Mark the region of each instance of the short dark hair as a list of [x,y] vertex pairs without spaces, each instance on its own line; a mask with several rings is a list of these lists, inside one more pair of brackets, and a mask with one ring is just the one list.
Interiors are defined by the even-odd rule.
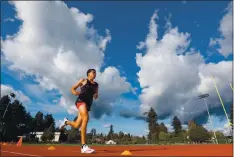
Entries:
[[96,71],[95,69],[89,69],[87,72],[87,77],[89,73],[93,71],[97,72]]

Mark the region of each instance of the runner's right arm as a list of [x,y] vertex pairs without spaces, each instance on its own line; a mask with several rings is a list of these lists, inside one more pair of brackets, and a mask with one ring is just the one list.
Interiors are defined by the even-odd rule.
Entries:
[[76,96],[78,96],[80,93],[77,91],[75,90],[79,87],[82,86],[82,85],[84,81],[84,79],[80,79],[76,84],[72,86],[71,91],[72,94]]

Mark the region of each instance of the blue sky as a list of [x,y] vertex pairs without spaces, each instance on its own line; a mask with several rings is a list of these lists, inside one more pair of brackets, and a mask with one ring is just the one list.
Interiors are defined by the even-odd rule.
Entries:
[[[225,36],[225,32],[233,30],[221,30],[222,19],[230,13],[226,10],[231,1],[202,2],[198,1],[188,2],[168,2],[154,1],[148,2],[113,2],[77,2],[73,1],[69,2],[65,2],[67,11],[72,7],[79,9],[80,13],[90,14],[94,17],[85,27],[89,28],[93,27],[97,32],[97,36],[102,36],[102,39],[94,39],[93,43],[98,42],[107,36],[105,31],[107,28],[110,32],[111,39],[105,38],[110,42],[105,45],[104,56],[101,62],[91,59],[87,59],[89,63],[86,67],[97,64],[100,72],[100,79],[111,77],[113,82],[107,83],[103,82],[103,98],[96,103],[105,104],[106,113],[113,113],[109,115],[99,113],[100,117],[93,117],[89,125],[89,129],[96,128],[98,132],[107,132],[107,128],[104,127],[105,124],[113,124],[116,132],[122,131],[129,132],[133,134],[142,135],[146,127],[144,121],[135,119],[142,110],[139,105],[149,103],[148,99],[152,100],[153,105],[162,117],[166,114],[165,119],[159,119],[167,124],[171,124],[171,118],[177,114],[171,111],[170,106],[166,107],[162,107],[160,98],[167,97],[176,97],[176,94],[170,93],[165,84],[159,82],[158,86],[162,84],[162,93],[157,95],[158,99],[154,100],[149,91],[143,91],[152,84],[145,85],[144,80],[155,80],[144,75],[152,73],[153,76],[157,76],[155,71],[160,71],[161,67],[170,67],[171,61],[167,62],[171,57],[164,55],[168,58],[158,67],[153,67],[159,64],[145,65],[137,64],[141,61],[136,58],[136,54],[141,52],[143,56],[149,53],[149,47],[142,49],[137,49],[138,42],[147,40],[147,34],[149,35],[150,20],[157,9],[158,19],[154,21],[158,27],[157,34],[159,42],[167,33],[166,23],[168,18],[173,28],[178,27],[178,33],[188,33],[191,35],[186,40],[191,40],[184,50],[183,55],[192,49],[204,59],[194,59],[194,62],[198,63],[197,67],[192,64],[193,59],[189,60],[188,65],[182,64],[177,64],[184,68],[188,67],[188,74],[191,70],[197,71],[196,74],[187,75],[185,70],[184,75],[188,77],[186,80],[190,80],[194,75],[199,76],[201,82],[210,73],[216,76],[223,95],[227,95],[224,99],[227,109],[232,101],[230,95],[232,96],[229,86],[230,81],[230,71],[233,58],[232,51],[219,51],[218,48],[230,47],[229,37]],[[34,53],[39,57],[44,56],[28,50],[40,49],[44,45],[52,48],[61,46],[53,43],[53,37],[48,37],[51,29],[50,26],[56,30],[59,37],[59,32],[73,33],[69,28],[72,24],[65,21],[71,17],[60,17],[62,23],[61,28],[55,25],[60,15],[56,10],[47,10],[46,5],[59,5],[51,2],[43,4],[34,11],[30,9],[23,11],[24,6],[18,2],[11,4],[3,1],[2,5],[1,32],[1,36],[4,41],[1,54],[2,58],[1,84],[5,86],[3,91],[10,91],[9,87],[29,98],[31,100],[25,102],[27,108],[33,115],[39,110],[52,112],[57,122],[66,116],[70,119],[74,119],[75,113],[69,113],[70,108],[75,98],[69,93],[70,85],[80,77],[84,77],[84,70],[79,69],[82,65],[77,66],[78,76],[74,74],[76,78],[68,81],[67,88],[60,84],[51,85],[51,87],[58,86],[51,90],[48,83],[58,81],[57,73],[62,71],[50,71],[56,73],[55,78],[47,72],[42,67],[48,64],[42,57],[40,64],[30,62],[28,57],[22,57]],[[201,95],[203,89],[211,92],[211,97],[209,102],[214,118],[221,120],[215,123],[216,128],[223,128],[225,123],[224,114],[219,102],[216,91],[207,84],[211,89],[207,89],[206,84],[206,80],[204,83],[198,84],[201,90],[197,92]],[[30,45],[23,45],[24,41],[22,37],[26,37],[27,33],[18,38],[19,44],[17,45],[12,39],[5,39],[9,35],[15,38],[22,32],[18,32],[20,29],[28,31],[34,21],[33,31],[37,31],[43,35],[38,37],[38,41],[44,43],[39,46],[36,44],[30,49]],[[196,112],[194,117],[200,117],[198,121],[204,124],[207,124],[207,116],[203,107]],[[65,46],[67,50],[77,53],[78,58],[86,55],[78,54],[86,52],[78,52],[80,47],[72,48],[74,47]],[[210,44],[212,39],[222,39],[226,39],[219,46]],[[79,35],[83,27],[77,27],[77,41],[86,43]],[[189,105],[185,103],[186,108],[183,114],[190,114],[193,103]],[[115,67],[119,73],[105,72],[108,67]],[[59,43],[74,39],[68,36],[60,39]],[[119,89],[110,89],[110,83],[116,83]],[[23,51],[28,51],[17,56],[17,46]],[[44,19],[43,12],[39,9],[45,9],[49,16]],[[196,69],[198,66],[204,64],[206,70]],[[152,85],[152,89],[157,90],[157,82]],[[64,107],[61,102],[63,96],[66,101]],[[84,22],[81,16],[77,16],[80,23]],[[129,112],[125,116],[121,115],[122,111]],[[177,71],[174,76],[179,74],[180,69],[173,69]],[[31,3],[27,5],[32,8],[36,7]],[[181,41],[183,42],[182,36],[176,34]],[[49,82],[43,81],[43,77],[48,78]],[[170,80],[169,82],[178,81],[180,84],[180,78],[177,80]],[[149,67],[153,69],[148,71],[144,67]],[[177,97],[174,102],[181,103]],[[211,72],[208,71],[215,68],[219,69]],[[57,52],[59,50],[51,50],[51,53]],[[98,104],[99,110],[104,107]],[[33,13],[29,16],[23,15],[28,13]],[[70,69],[75,69],[72,63]],[[170,69],[164,69],[168,74]],[[199,72],[203,74],[204,77],[200,77]],[[158,75],[167,77],[164,73]],[[222,80],[227,75],[229,79]],[[181,90],[182,95],[190,91],[185,92]],[[12,43],[7,46],[8,40]],[[227,74],[223,73],[222,70],[226,70]],[[130,91],[135,88],[135,93]],[[25,28],[21,26],[25,22]],[[133,118],[125,118],[127,115]],[[19,19],[15,18],[18,13]],[[226,83],[220,83],[219,79],[224,82]],[[33,64],[33,69],[29,66]],[[121,79],[126,77],[126,81]],[[62,78],[67,81],[66,77]],[[188,120],[187,116],[184,121]],[[99,112],[95,110],[92,112]]]

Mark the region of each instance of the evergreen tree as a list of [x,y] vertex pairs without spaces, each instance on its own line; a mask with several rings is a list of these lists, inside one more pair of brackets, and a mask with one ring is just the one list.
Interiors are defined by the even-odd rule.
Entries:
[[159,129],[160,127],[160,132],[162,132],[167,133],[168,131],[167,127],[165,126],[163,122],[161,123],[160,124]]
[[109,132],[107,136],[109,141],[110,140],[111,140],[113,136],[114,130],[113,129],[113,125],[111,124]]
[[[30,114],[26,112],[26,110],[24,106],[20,101],[16,99],[12,102],[10,98],[14,98],[16,96],[12,93],[11,92],[10,96],[6,95],[1,98],[0,101],[0,115],[1,119],[4,114],[4,118],[0,120],[2,126],[1,135],[1,141],[18,141],[18,137],[17,136],[27,135],[31,130],[32,126],[31,124],[32,118]],[[8,105],[8,109],[7,107]]]
[[176,136],[177,135],[178,135],[179,132],[181,132],[182,128],[181,122],[180,121],[176,115],[173,119],[172,125]]
[[35,130],[36,132],[40,132],[45,130],[44,124],[43,113],[39,111],[38,111],[35,116],[35,120],[36,126]]
[[157,117],[157,115],[153,108],[151,107],[148,113],[148,115],[147,119],[149,131],[148,137],[149,143],[152,139],[153,132],[154,134],[156,131]]
[[50,127],[51,127],[51,131],[54,132],[55,132],[55,120],[52,115],[53,114],[48,114],[44,116],[43,124],[43,128],[48,129]]

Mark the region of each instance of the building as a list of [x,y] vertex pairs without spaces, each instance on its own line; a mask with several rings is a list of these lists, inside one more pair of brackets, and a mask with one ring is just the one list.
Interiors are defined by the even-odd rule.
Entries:
[[107,145],[114,144],[115,145],[117,143],[112,140],[108,140],[110,141],[106,141],[105,144],[109,144]]
[[[53,140],[51,141],[55,142],[59,142],[60,132],[55,132],[55,135]],[[41,139],[42,134],[43,136],[43,132],[36,132],[31,134],[36,134],[36,136],[35,137],[39,139],[39,142],[43,141]]]

